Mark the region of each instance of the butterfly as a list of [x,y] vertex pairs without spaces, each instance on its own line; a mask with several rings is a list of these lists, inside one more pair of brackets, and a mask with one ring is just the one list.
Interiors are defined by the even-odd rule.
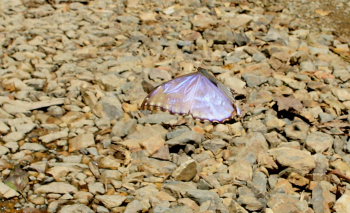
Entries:
[[175,78],[160,85],[153,89],[144,100],[141,106],[142,109],[160,109],[164,111],[168,111],[175,114],[186,115],[190,115],[194,118],[197,118],[201,120],[208,120],[212,122],[222,123],[236,116],[240,116],[242,113],[240,109],[236,104],[231,90],[225,86],[206,70],[199,67],[197,72],[192,73]]

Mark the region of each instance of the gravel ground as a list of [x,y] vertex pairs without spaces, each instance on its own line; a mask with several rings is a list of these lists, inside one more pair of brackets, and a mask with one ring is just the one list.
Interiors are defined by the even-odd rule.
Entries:
[[[66,213],[91,212],[151,212],[156,213],[225,212],[308,213],[350,213],[350,99],[349,2],[344,0],[332,1],[259,1],[171,0],[167,1],[147,0],[0,0],[0,202],[0,211],[33,213],[54,212]],[[206,66],[220,81],[237,92],[244,116],[223,124],[212,124],[163,112],[153,113],[138,109],[151,88],[177,76],[195,71],[197,66]]]

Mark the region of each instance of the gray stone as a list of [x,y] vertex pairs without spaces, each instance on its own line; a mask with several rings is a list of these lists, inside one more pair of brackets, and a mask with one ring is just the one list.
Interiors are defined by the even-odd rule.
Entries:
[[305,140],[307,136],[307,133],[309,129],[309,126],[305,123],[301,121],[296,121],[298,122],[293,122],[293,123],[286,126],[285,129],[286,136],[291,139],[298,140]]
[[53,182],[46,185],[43,185],[39,186],[36,188],[34,190],[35,193],[56,193],[60,194],[73,193],[77,192],[77,188],[74,186],[70,184],[62,182]]
[[309,134],[306,139],[306,144],[308,148],[315,152],[323,152],[331,148],[333,144],[334,139],[331,135],[321,132],[314,132],[310,134]]
[[253,73],[245,73],[242,75],[243,79],[247,82],[248,87],[255,87],[260,85],[268,81],[268,78],[264,76]]
[[89,192],[92,194],[104,194],[105,192],[105,188],[103,183],[99,182],[95,182],[93,183],[89,183],[88,186]]
[[185,145],[187,143],[191,142],[200,143],[203,139],[203,135],[199,133],[192,131],[187,131],[189,132],[184,132],[184,133],[178,136],[167,141],[166,140],[166,144],[171,145]]
[[328,113],[321,112],[319,115],[320,119],[321,124],[322,123],[329,122],[334,120],[336,116],[333,115]]
[[326,213],[331,212],[330,207],[335,201],[335,195],[330,192],[331,189],[332,191],[333,185],[328,182],[324,181],[320,181],[312,191],[312,198],[311,202],[313,206],[313,209],[315,213]]
[[277,193],[272,195],[271,195],[267,204],[272,210],[274,212],[292,213],[295,212],[307,212],[308,208],[308,204],[306,200],[301,200],[297,197],[295,196],[282,193]]
[[135,131],[136,127],[137,121],[133,119],[131,119],[127,121],[117,121],[114,125],[112,129],[112,136],[124,137],[125,136],[130,134]]
[[94,211],[92,210],[87,206],[83,204],[75,204],[71,205],[65,205],[57,212],[60,213],[83,213],[81,212],[88,213],[94,213]]
[[104,206],[105,206],[110,209],[120,206],[124,201],[127,197],[125,196],[115,194],[113,195],[98,195],[94,198],[104,204]]
[[85,133],[87,134],[82,134],[75,137],[71,139],[69,139],[69,152],[72,152],[95,145],[94,135],[91,133]]
[[24,133],[20,132],[10,132],[12,133],[8,133],[6,136],[2,137],[2,140],[6,142],[16,142],[24,138],[25,137]]
[[109,96],[110,97],[106,96],[101,99],[100,104],[102,105],[103,113],[101,116],[100,113],[98,113],[101,117],[106,116],[111,120],[121,118],[123,114],[123,111],[122,106],[118,98],[117,97]]
[[127,204],[125,211],[123,212],[125,213],[133,213],[141,211],[144,209],[144,206],[142,202],[138,200],[134,200]]
[[214,140],[209,140],[205,141],[202,143],[204,148],[208,150],[209,150],[215,154],[221,151],[221,150],[228,145],[228,143],[221,139],[212,139]]
[[158,124],[163,124],[161,123],[167,124],[176,123],[177,119],[177,117],[178,116],[167,113],[158,113],[154,114],[150,114],[146,116],[139,119],[139,123],[143,123]]
[[278,148],[270,149],[269,152],[277,161],[277,162],[283,166],[285,166],[293,168],[300,172],[304,173],[308,173],[310,171],[315,168],[316,164],[314,159],[309,152],[308,152],[304,150],[300,150],[292,148],[284,147],[280,147],[282,148]]
[[300,68],[301,66],[301,71],[315,71],[315,65],[310,61],[303,61],[302,63],[301,61]]
[[265,206],[264,205],[262,202],[258,200],[252,190],[247,187],[243,187],[245,186],[238,188],[238,196],[239,196],[237,200],[240,204],[245,206],[246,208],[247,209],[251,211],[256,211],[261,209]]
[[193,179],[197,173],[197,165],[195,161],[194,160],[190,160],[181,164],[178,168],[173,171],[172,176],[176,179],[174,180],[183,181],[189,181]]
[[267,179],[266,175],[262,172],[256,171],[258,172],[254,172],[253,176],[252,183],[255,189],[259,191],[259,193],[266,193],[267,189]]
[[223,212],[228,212],[227,208],[224,206],[218,194],[212,191],[203,190],[199,190],[195,189],[197,190],[189,190],[187,191],[187,195],[192,198],[197,202],[200,204],[202,204],[205,202],[210,201],[210,203],[208,209],[213,211],[220,210]]
[[173,181],[165,181],[164,185],[164,189],[168,189],[169,190],[175,194],[183,195],[186,194],[187,191],[191,190],[195,190],[196,188],[196,184],[193,182],[174,181]]
[[20,148],[20,150],[24,150],[37,151],[43,151],[47,149],[42,145],[37,143],[24,143]]
[[263,54],[259,52],[255,53],[254,53],[252,57],[255,62],[260,62],[266,59],[266,56]]

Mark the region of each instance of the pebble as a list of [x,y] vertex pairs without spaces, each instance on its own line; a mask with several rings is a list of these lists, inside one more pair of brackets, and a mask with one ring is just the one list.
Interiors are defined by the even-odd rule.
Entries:
[[310,134],[309,134],[306,139],[306,144],[308,148],[315,152],[321,152],[321,153],[327,150],[331,147],[332,147],[333,143],[334,140],[332,136],[322,132],[314,132]]
[[94,135],[92,133],[89,133],[85,134],[79,135],[71,139],[69,139],[69,152],[72,152],[95,145]]
[[223,212],[228,212],[227,208],[224,206],[219,196],[214,192],[205,190],[200,190],[197,189],[193,190],[188,190],[187,193],[190,197],[192,197],[195,201],[201,205],[202,205],[208,201],[208,210],[216,211],[217,210]]
[[324,181],[320,181],[322,182],[317,183],[316,187],[312,189],[312,200],[313,208],[315,212],[331,212],[329,206],[335,202],[335,195],[330,192],[331,189],[332,191],[333,186],[328,182]]
[[3,141],[6,142],[16,142],[24,138],[25,137],[24,133],[20,132],[12,132],[10,133],[9,133],[3,137],[2,138]]
[[199,133],[192,131],[187,131],[182,134],[178,136],[166,141],[166,144],[171,145],[169,146],[176,145],[183,145],[190,142],[200,143],[203,139],[203,135]]
[[193,179],[197,173],[197,165],[195,161],[194,160],[190,160],[183,163],[173,171],[172,176],[173,176],[175,180],[182,181],[189,181]]
[[239,197],[238,197],[237,201],[242,205],[246,206],[246,210],[247,209],[251,211],[255,211],[259,210],[263,208],[263,203],[262,203],[256,198],[254,192],[253,194],[252,190],[247,187],[240,187],[238,190]]
[[104,204],[103,205],[109,209],[111,209],[119,206],[123,203],[126,198],[126,196],[124,196],[115,194],[113,195],[98,195],[94,198],[99,201]]
[[291,139],[298,140],[304,140],[306,139],[309,128],[309,126],[305,123],[301,121],[298,121],[286,126],[285,129],[286,136]]
[[298,171],[306,173],[315,168],[315,161],[313,157],[312,157],[310,153],[304,150],[300,150],[292,148],[284,147],[280,147],[282,148],[276,148],[269,150],[269,153],[276,159],[279,164],[296,169]]
[[335,203],[334,208],[336,212],[341,213],[345,213],[350,212],[350,206],[348,204],[350,200],[350,191],[348,190],[347,189],[343,195],[342,193],[342,195]]
[[8,133],[10,130],[10,128],[2,121],[0,121],[0,133],[3,134]]
[[41,185],[34,189],[35,193],[53,193],[62,194],[71,193],[75,193],[78,191],[76,187],[70,184],[62,182],[53,182],[45,185]]
[[163,124],[161,123],[168,124],[175,123],[177,119],[177,116],[169,114],[170,113],[156,113],[158,114],[153,114],[147,115],[147,116],[140,119],[139,118],[139,123],[143,123],[158,124]]
[[105,193],[105,189],[104,185],[100,182],[96,182],[92,183],[89,183],[88,185],[88,189],[91,194],[103,194]]
[[58,139],[64,138],[68,136],[68,129],[64,129],[62,130],[57,132],[53,132],[46,135],[44,135],[39,138],[42,142],[47,143],[49,143]]
[[65,205],[57,212],[62,213],[71,213],[80,212],[93,213],[94,211],[92,210],[87,206],[83,204],[74,204],[72,205]]
[[20,150],[24,150],[37,151],[45,151],[46,149],[43,145],[35,143],[24,143],[20,148]]

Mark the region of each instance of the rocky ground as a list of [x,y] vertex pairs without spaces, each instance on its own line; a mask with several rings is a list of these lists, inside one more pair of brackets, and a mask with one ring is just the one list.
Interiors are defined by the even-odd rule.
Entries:
[[[343,0],[335,1],[265,1],[173,0],[166,1],[148,0],[0,0],[0,7],[0,186],[1,212],[100,212],[152,212],[156,213],[221,212],[261,212],[274,213],[303,212],[307,213],[350,212],[350,86],[349,15],[350,2]],[[227,86],[235,90],[244,114],[241,118],[222,124],[212,124],[165,113],[152,113],[139,110],[140,105],[151,88],[178,75],[193,72],[198,65],[206,67]]]

